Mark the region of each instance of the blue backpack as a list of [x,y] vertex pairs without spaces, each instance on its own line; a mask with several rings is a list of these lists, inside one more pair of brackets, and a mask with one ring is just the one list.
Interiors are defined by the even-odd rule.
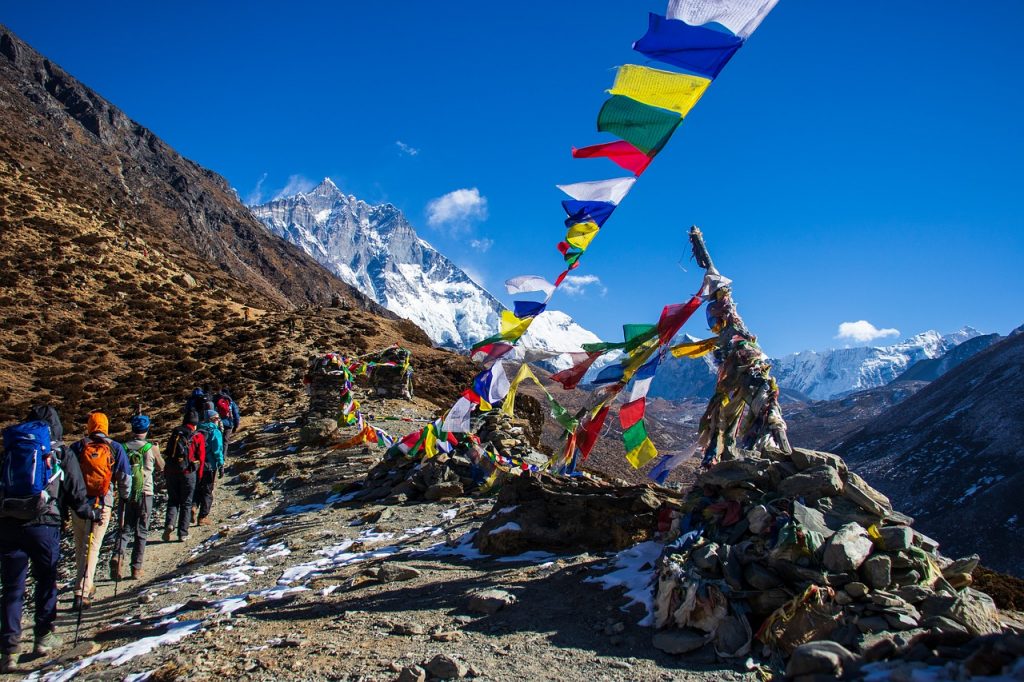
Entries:
[[0,515],[26,520],[35,518],[44,509],[51,496],[45,491],[55,473],[52,466],[50,426],[44,421],[30,421],[4,428],[2,435],[4,452],[0,466]]

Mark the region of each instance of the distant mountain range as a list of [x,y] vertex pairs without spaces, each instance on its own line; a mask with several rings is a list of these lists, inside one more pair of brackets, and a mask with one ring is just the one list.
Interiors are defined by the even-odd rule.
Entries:
[[[464,349],[496,332],[503,305],[464,271],[420,237],[401,211],[391,204],[372,205],[342,191],[329,179],[325,179],[311,191],[277,199],[261,205],[249,206],[252,213],[274,234],[298,246],[345,281],[389,310],[417,324],[440,346]],[[522,342],[524,347],[552,350],[580,350],[580,344],[599,341],[598,337],[576,323],[566,313],[545,310],[536,320]],[[556,367],[567,366],[568,359],[549,364]]]
[[[999,335],[983,335],[975,329],[966,326],[956,332],[944,335],[934,331],[927,331],[890,346],[845,348],[794,353],[772,361],[774,375],[779,383],[784,399],[800,401],[833,399],[856,392],[884,386],[900,377],[909,380],[930,380],[991,344]],[[661,368],[652,385],[650,395],[673,400],[710,397],[714,391],[716,370],[709,357],[702,360],[671,360]],[[908,370],[923,361],[937,361],[962,344],[966,344],[959,354],[916,374],[909,374]]]

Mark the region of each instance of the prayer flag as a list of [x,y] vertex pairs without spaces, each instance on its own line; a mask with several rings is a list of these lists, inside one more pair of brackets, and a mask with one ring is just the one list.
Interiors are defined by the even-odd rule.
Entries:
[[616,205],[608,202],[566,200],[561,202],[568,217],[565,222],[567,227],[583,222],[595,222],[599,227],[603,225],[615,210]]
[[442,428],[445,432],[462,433],[466,433],[471,430],[470,423],[470,416],[475,406],[471,401],[464,397],[460,397],[453,407],[449,411],[444,421]]
[[521,275],[510,279],[505,282],[507,293],[511,295],[536,291],[543,291],[548,297],[554,290],[556,286],[547,282],[545,278],[535,275]]
[[649,438],[645,438],[637,447],[629,451],[626,456],[627,459],[633,467],[638,469],[642,467],[658,455],[657,450]]
[[623,366],[620,364],[614,364],[606,367],[601,370],[591,383],[596,384],[605,384],[619,382],[623,376]]
[[506,374],[502,363],[499,361],[492,367],[491,374],[491,379],[488,392],[485,397],[489,403],[495,403],[504,399],[508,393],[510,386],[510,382]]
[[702,96],[711,81],[706,78],[634,65],[627,64],[619,67],[613,88],[609,90],[610,94],[624,96],[648,105],[674,111],[681,117],[685,117]]
[[486,366],[507,354],[514,349],[513,345],[503,342],[490,342],[478,347],[474,347],[471,357],[473,361],[478,362]]
[[530,317],[534,317],[542,312],[545,308],[546,304],[542,302],[526,301],[514,301],[514,314],[516,318],[523,319]]
[[587,371],[600,356],[603,355],[603,351],[587,353],[585,359],[564,370],[551,375],[551,379],[559,383],[566,390],[574,390]]
[[645,411],[645,398],[642,397],[636,400],[633,400],[623,405],[620,409],[619,415],[620,423],[623,429],[628,429],[637,423],[643,420]]
[[610,133],[631,144],[646,154],[652,155],[661,150],[683,119],[677,114],[654,107],[622,95],[613,95],[602,107],[598,115],[597,126],[598,131]]
[[633,44],[633,48],[646,56],[668,64],[686,69],[713,79],[743,44],[743,39],[726,33],[698,26],[692,26],[681,21],[669,20],[652,12],[649,16],[649,26],[647,34]]
[[623,439],[627,452],[634,450],[640,443],[648,438],[648,435],[642,418],[623,431]]
[[569,228],[566,239],[567,243],[577,248],[585,250],[593,239],[597,234],[600,228],[595,222],[584,222],[573,225]]
[[578,201],[599,202],[605,202],[617,205],[625,196],[636,181],[636,177],[625,177],[599,181],[583,182],[565,185],[557,185],[558,188],[573,199]]
[[682,326],[702,304],[702,299],[699,295],[695,295],[686,304],[672,304],[664,307],[657,326],[660,340],[662,344],[668,343],[676,334]]
[[718,340],[717,336],[705,340],[682,343],[671,347],[670,351],[674,357],[681,358],[700,358],[712,351],[716,347]]
[[741,38],[749,37],[778,2],[778,0],[670,0],[666,15],[670,19],[676,19],[697,26],[715,22],[725,27]]
[[644,324],[623,324],[624,346],[627,351],[632,351],[651,339],[656,335],[657,329],[656,325]]
[[599,437],[602,428],[610,408],[607,404],[599,410],[583,427],[580,431],[577,437],[577,445],[581,454],[581,461],[586,460]]
[[661,456],[655,466],[648,474],[649,478],[661,484],[666,480],[674,468],[694,455],[697,450],[696,444],[688,449],[670,456],[666,455]]
[[515,315],[513,311],[503,310],[500,316],[500,336],[502,340],[509,341],[516,341],[524,334],[532,322],[534,318],[528,318],[521,320]]
[[626,141],[616,141],[572,150],[572,157],[577,158],[593,158],[602,157],[607,158],[623,168],[632,172],[637,176],[641,175],[654,158],[649,156]]

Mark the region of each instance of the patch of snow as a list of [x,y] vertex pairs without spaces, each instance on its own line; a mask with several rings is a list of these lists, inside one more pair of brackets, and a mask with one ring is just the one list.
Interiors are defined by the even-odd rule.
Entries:
[[642,604],[646,610],[646,614],[639,624],[645,626],[653,625],[654,602],[654,565],[664,548],[663,544],[652,541],[647,541],[621,551],[615,557],[611,563],[613,570],[607,574],[588,577],[583,582],[602,584],[605,589],[623,586],[626,590],[625,596],[631,600],[623,607],[624,611],[634,604]]
[[514,522],[509,522],[490,531],[488,534],[491,535],[499,534],[509,532],[518,532],[522,530],[521,526],[517,523],[513,521]]
[[534,551],[529,551],[516,555],[500,557],[494,560],[499,563],[537,563],[543,565],[549,565],[553,564],[553,560],[557,559],[557,555],[543,551],[536,550]]

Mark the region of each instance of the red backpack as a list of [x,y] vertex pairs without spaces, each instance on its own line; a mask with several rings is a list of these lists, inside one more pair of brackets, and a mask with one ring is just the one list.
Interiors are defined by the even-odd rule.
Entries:
[[216,399],[215,408],[218,414],[221,419],[231,419],[232,417],[231,403],[230,399],[223,395]]

